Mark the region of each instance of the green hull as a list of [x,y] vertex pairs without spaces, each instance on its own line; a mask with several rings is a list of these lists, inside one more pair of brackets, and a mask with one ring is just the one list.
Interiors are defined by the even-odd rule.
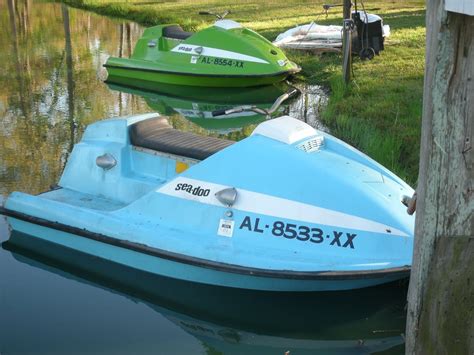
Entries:
[[150,69],[141,69],[133,67],[124,67],[113,66],[109,64],[105,64],[109,75],[108,82],[115,82],[114,78],[121,78],[120,82],[125,83],[131,86],[137,86],[133,82],[137,80],[160,84],[180,85],[204,87],[246,87],[271,85],[282,81],[294,72],[289,71],[279,72],[266,75],[226,75],[200,74],[172,72],[168,72]]
[[168,38],[167,29],[177,27],[173,25],[165,25],[148,28],[138,41],[131,58],[120,58],[110,57],[104,65],[109,73],[109,81],[120,78],[120,83],[133,86],[138,86],[134,82],[138,80],[153,83],[205,87],[247,87],[269,85],[279,82],[300,70],[296,64],[288,60],[282,51],[264,38],[254,32],[244,28],[235,22],[226,20],[218,22],[213,26],[194,34],[188,34],[189,38],[183,39]]

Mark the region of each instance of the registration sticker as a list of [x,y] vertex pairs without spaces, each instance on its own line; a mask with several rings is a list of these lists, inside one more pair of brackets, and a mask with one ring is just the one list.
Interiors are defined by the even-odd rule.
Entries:
[[234,221],[232,220],[220,219],[217,234],[221,236],[228,237],[232,237],[234,228]]
[[197,56],[191,56],[191,64],[196,64],[198,60],[199,57]]

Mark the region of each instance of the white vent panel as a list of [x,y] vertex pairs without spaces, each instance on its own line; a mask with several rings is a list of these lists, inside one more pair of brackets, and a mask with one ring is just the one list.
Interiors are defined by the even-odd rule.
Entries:
[[307,153],[311,153],[317,151],[319,151],[324,144],[324,137],[322,136],[317,136],[302,143],[297,146],[297,148]]
[[274,119],[268,120],[258,125],[253,132],[252,135],[261,135],[290,145],[302,140],[316,135],[317,131],[307,124],[297,119],[287,116],[283,116]]

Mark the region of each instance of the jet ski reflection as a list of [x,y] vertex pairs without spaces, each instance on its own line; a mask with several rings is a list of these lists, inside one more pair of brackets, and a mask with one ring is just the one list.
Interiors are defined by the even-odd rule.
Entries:
[[[282,354],[289,350],[295,354],[370,354],[390,349],[403,350],[403,332],[405,328],[405,314],[406,284],[395,283],[353,291],[303,293],[262,292],[216,287],[170,279],[140,272],[75,251],[29,238],[19,233],[15,233],[3,245],[17,261],[62,276],[52,281],[62,284],[58,288],[64,291],[64,282],[78,282],[86,288],[100,288],[110,293],[112,297],[118,297],[145,305],[179,327],[181,331],[194,337],[208,353],[237,354]],[[106,304],[107,312],[120,313],[121,309],[112,310],[125,302],[111,302]],[[22,247],[24,240],[28,240],[28,250]],[[55,285],[44,285],[54,292]],[[65,334],[54,334],[55,337],[69,337]],[[23,334],[24,339],[28,340],[28,334]],[[86,291],[81,297],[87,297]]]
[[[166,116],[180,115],[203,129],[223,134],[235,131],[250,125],[255,125],[266,120],[265,115],[252,112],[242,112],[224,116],[212,116],[213,112],[240,105],[253,105],[259,108],[269,109],[278,97],[288,90],[288,86],[283,84],[276,86],[275,85],[242,89],[230,88],[209,88],[179,87],[161,84],[154,87],[154,92],[115,84],[107,83],[108,87],[112,90],[140,96],[144,99],[151,110]],[[276,113],[280,114],[288,109],[289,103],[285,103]]]

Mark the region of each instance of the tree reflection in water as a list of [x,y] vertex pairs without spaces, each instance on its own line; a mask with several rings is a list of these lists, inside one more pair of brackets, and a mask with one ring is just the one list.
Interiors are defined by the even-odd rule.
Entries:
[[[86,125],[96,120],[108,117],[150,111],[144,101],[138,97],[110,91],[103,83],[100,77],[103,63],[108,55],[117,55],[121,47],[119,22],[54,3],[36,3],[29,0],[8,0],[0,4],[0,23],[5,31],[5,36],[0,36],[0,57],[2,61],[0,80],[0,193],[5,194],[15,190],[36,193],[47,189],[57,181],[66,161],[69,152],[80,137]],[[126,55],[130,52],[135,40],[140,37],[143,29],[135,24],[125,24]]]

